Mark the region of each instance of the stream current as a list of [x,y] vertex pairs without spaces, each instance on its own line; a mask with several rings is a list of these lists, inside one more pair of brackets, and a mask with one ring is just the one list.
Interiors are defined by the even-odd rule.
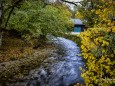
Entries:
[[79,53],[80,55],[80,50],[76,43],[75,43],[72,41],[64,38],[58,37],[57,39],[56,37],[54,41],[53,39],[53,42],[58,50],[57,51],[58,55],[56,56],[52,56],[48,58],[44,61],[44,65],[41,65],[41,67],[32,73],[31,73],[32,75],[31,80],[28,81],[27,86],[73,86],[76,84],[74,83],[79,83],[83,84],[84,82],[83,78],[81,76],[81,67],[84,67],[84,63],[83,58],[78,55]]

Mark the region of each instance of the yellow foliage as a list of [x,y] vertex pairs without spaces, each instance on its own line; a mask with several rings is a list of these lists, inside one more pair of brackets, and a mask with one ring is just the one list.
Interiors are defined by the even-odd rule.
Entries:
[[111,28],[97,28],[89,29],[83,33],[80,34],[81,40],[82,38],[81,44],[81,48],[82,54],[84,58],[86,61],[86,65],[85,65],[87,69],[87,71],[83,71],[82,76],[84,79],[86,86],[93,86],[97,85],[101,86],[106,85],[104,86],[109,86],[111,85],[111,81],[108,81],[104,80],[106,76],[107,77],[110,79],[114,79],[115,77],[115,68],[114,70],[115,63],[115,59],[112,58],[115,58],[115,28],[113,27],[109,27]]

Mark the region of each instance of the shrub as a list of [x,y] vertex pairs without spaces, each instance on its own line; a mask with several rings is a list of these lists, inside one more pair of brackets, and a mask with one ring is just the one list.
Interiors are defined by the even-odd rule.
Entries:
[[89,29],[86,31],[80,34],[81,40],[82,38],[81,45],[81,51],[84,58],[86,62],[86,68],[87,69],[83,70],[82,76],[84,79],[86,86],[99,86],[97,85],[102,86],[109,86],[115,83],[115,68],[114,70],[115,64],[115,27],[110,27],[112,28],[101,28]]

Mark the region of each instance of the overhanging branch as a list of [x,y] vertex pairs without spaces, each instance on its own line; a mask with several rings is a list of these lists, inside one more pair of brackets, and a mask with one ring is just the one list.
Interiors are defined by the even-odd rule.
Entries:
[[78,6],[78,2],[79,4],[80,2],[69,1],[65,0],[59,0],[63,2],[64,2],[75,5],[76,6]]
[[23,0],[19,0],[13,4],[13,5],[9,7],[4,11],[6,11],[11,8],[11,9],[8,16],[5,24],[4,29],[6,29],[8,22],[13,11],[15,7],[19,5]]

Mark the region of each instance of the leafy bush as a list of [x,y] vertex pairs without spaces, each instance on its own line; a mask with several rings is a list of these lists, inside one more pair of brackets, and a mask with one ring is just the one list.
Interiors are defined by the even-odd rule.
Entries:
[[56,7],[50,6],[49,5],[47,6],[41,10],[39,12],[39,16],[40,28],[43,35],[46,35],[50,33],[51,34],[59,36],[62,34],[63,34],[66,32],[66,28],[70,25],[67,25],[71,22],[69,20],[71,16],[71,14],[66,8],[62,6],[63,7],[58,6],[58,10]]
[[8,25],[9,30],[12,30],[13,29],[19,32],[21,36],[27,39],[30,39],[32,37],[38,37],[41,32],[38,18],[39,13],[38,11],[40,8],[40,6],[37,6],[37,4],[40,5],[40,2],[39,4],[36,2],[37,3],[33,2],[25,1],[21,6],[19,9],[15,9],[13,14],[11,15]]
[[[114,6],[115,8],[115,1],[113,0],[107,0],[109,1],[105,0],[82,0],[81,4],[82,5],[77,7],[78,10],[76,14],[75,15],[76,18],[80,18],[85,24],[86,25],[89,27],[92,27],[97,26],[97,25],[102,27],[103,26],[108,26],[115,25],[115,23],[114,19],[115,15],[114,15],[115,13],[114,8],[115,10]],[[111,23],[112,22],[114,23]]]
[[69,21],[71,17],[71,14],[66,7],[67,6],[59,6],[55,7],[50,5],[48,5],[44,7],[42,5],[44,4],[37,1],[25,1],[21,6],[19,9],[15,9],[15,10],[11,17],[10,16],[9,25],[8,23],[9,30],[14,29],[19,32],[21,36],[27,39],[31,39],[33,37],[37,37],[41,35],[45,35],[46,36],[48,34],[58,35],[58,36],[66,32],[66,28],[68,28],[72,26],[70,21]]
[[86,86],[99,86],[97,85],[102,86],[109,86],[115,83],[115,68],[114,70],[115,64],[115,27],[110,27],[112,28],[101,28],[89,29],[86,31],[80,34],[82,40],[81,43],[81,48],[82,54],[86,62],[86,70],[83,70],[83,72],[82,76],[84,79]]

